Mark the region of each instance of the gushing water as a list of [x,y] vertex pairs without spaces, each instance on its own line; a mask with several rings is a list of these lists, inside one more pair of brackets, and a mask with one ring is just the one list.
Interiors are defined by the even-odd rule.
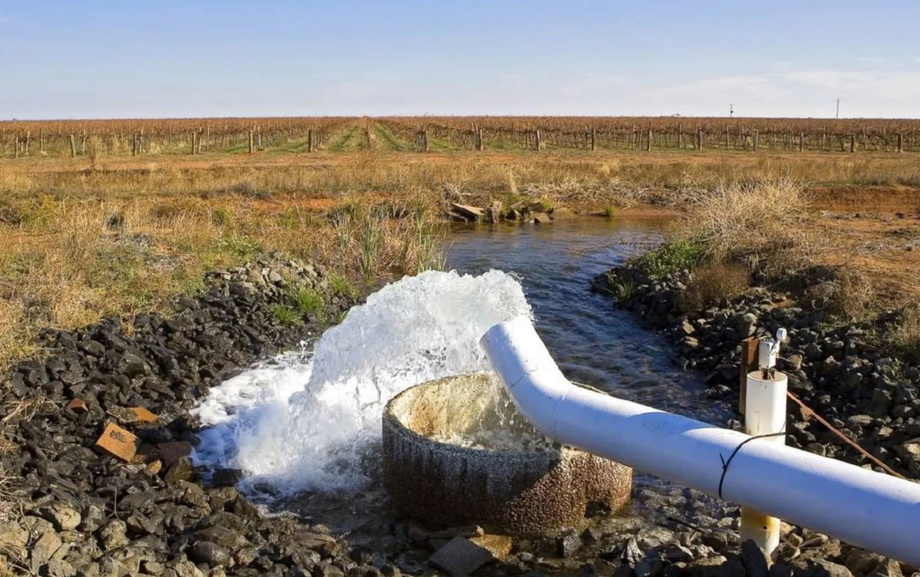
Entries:
[[389,285],[369,297],[366,304],[352,309],[341,324],[328,330],[317,343],[313,355],[288,356],[279,359],[285,368],[264,373],[254,371],[229,380],[211,391],[196,410],[207,430],[202,433],[195,461],[242,469],[248,476],[242,488],[264,481],[287,495],[305,490],[354,491],[367,485],[369,478],[364,462],[380,435],[383,405],[396,394],[414,385],[443,377],[489,369],[488,362],[477,341],[494,324],[531,311],[521,286],[514,278],[497,270],[474,276],[430,271]]

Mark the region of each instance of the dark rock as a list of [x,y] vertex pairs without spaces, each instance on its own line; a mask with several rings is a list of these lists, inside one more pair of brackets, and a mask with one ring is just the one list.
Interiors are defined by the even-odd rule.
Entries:
[[190,481],[194,476],[194,470],[191,461],[188,457],[182,457],[170,467],[164,477],[164,480],[168,483],[175,483],[181,481]]
[[487,550],[475,544],[463,537],[455,537],[446,545],[434,553],[429,559],[430,564],[446,571],[453,576],[461,576],[468,575],[486,563],[493,559],[492,554]]
[[749,539],[743,542],[741,546],[741,561],[748,577],[768,577],[770,561],[765,552],[751,540]]
[[214,543],[207,541],[198,541],[190,548],[190,558],[197,562],[204,563],[211,567],[215,567],[228,565],[231,560],[230,552],[226,549]]
[[243,472],[238,469],[221,468],[214,471],[211,480],[211,484],[216,487],[230,487],[234,486],[242,480],[243,476]]

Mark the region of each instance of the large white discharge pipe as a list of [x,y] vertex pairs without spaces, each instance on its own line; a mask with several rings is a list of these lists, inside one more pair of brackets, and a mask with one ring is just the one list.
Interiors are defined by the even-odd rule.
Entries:
[[574,386],[563,376],[527,317],[520,317],[492,327],[480,342],[518,408],[533,425],[555,440],[622,463],[677,484],[688,486],[712,495],[722,498],[920,567],[920,485],[761,439],[752,440],[738,450],[723,476],[723,464],[750,436]]

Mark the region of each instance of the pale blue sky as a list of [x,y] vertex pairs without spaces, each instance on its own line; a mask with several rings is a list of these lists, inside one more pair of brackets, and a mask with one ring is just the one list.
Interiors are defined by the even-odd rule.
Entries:
[[447,114],[727,115],[730,102],[739,116],[833,116],[836,97],[841,97],[841,117],[919,117],[920,109],[920,3],[915,0],[856,1],[852,0],[701,1],[487,0],[214,1],[160,0],[153,2],[0,0],[0,118],[77,118],[207,116]]

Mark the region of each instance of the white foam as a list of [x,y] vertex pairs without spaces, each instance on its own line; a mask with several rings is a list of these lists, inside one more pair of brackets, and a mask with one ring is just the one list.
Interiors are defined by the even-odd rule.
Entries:
[[245,486],[264,480],[286,494],[306,490],[358,490],[368,483],[367,467],[379,467],[379,463],[366,463],[375,442],[379,441],[383,405],[404,389],[425,381],[487,369],[489,364],[477,341],[492,325],[531,311],[519,282],[499,270],[478,276],[430,271],[389,285],[367,298],[366,304],[352,309],[341,324],[328,330],[317,343],[312,363],[284,358],[276,368],[264,367],[239,376],[213,389],[195,410],[204,424],[212,427],[203,433],[195,454],[196,462],[241,468],[248,476]]

